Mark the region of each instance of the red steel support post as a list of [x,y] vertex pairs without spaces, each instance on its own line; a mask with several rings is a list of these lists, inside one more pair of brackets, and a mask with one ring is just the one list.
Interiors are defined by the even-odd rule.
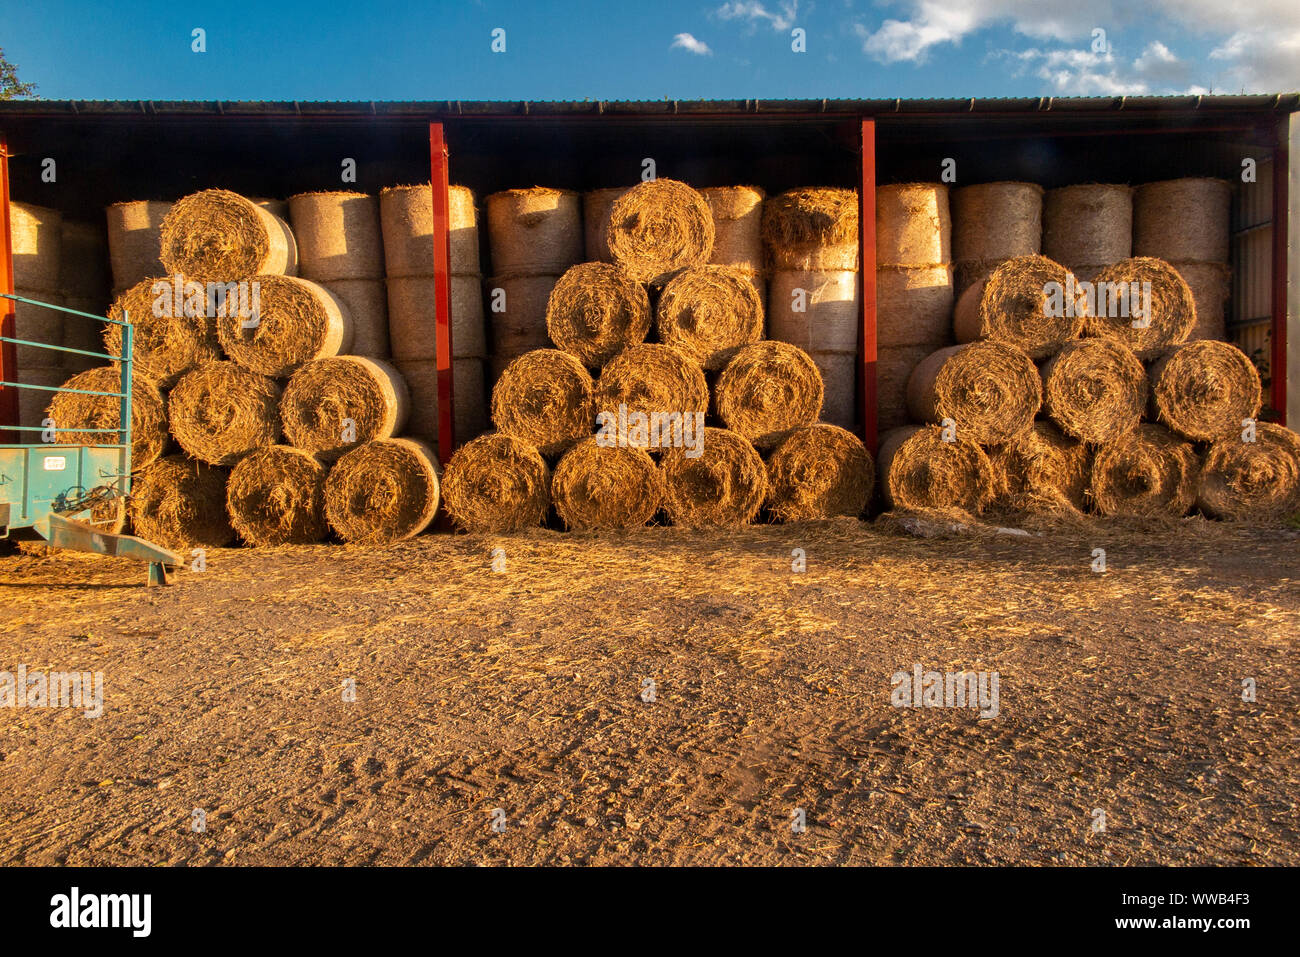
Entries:
[[863,118],[861,122],[860,240],[861,246],[861,340],[858,369],[858,394],[863,440],[873,456],[877,450],[877,390],[876,254],[875,187],[876,177],[874,120]]
[[438,380],[439,445],[438,452],[440,460],[445,463],[450,457],[455,447],[453,397],[452,328],[451,315],[449,229],[449,155],[441,122],[430,122],[430,143],[433,241],[435,290],[436,345]]
[[[1279,124],[1273,163],[1272,260],[1272,309],[1270,374],[1271,378],[1271,407],[1278,413],[1280,424],[1287,425],[1287,335],[1288,301],[1289,174],[1290,167],[1289,146],[1289,117],[1284,117]],[[1292,254],[1300,254],[1299,249]]]
[[[7,140],[0,134],[0,292],[12,294],[14,290],[11,231]],[[4,431],[3,426],[18,426],[18,390],[11,387],[0,387],[0,443],[13,443],[21,440],[16,436],[23,434]],[[18,381],[16,357],[16,345],[4,341],[0,346],[0,381]],[[16,339],[15,304],[12,300],[0,298],[0,336]]]

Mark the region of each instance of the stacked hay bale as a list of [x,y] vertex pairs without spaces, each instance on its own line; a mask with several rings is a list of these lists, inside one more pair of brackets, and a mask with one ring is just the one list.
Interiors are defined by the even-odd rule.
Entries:
[[744,273],[754,286],[765,309],[767,295],[762,234],[762,212],[765,195],[763,189],[753,186],[703,188],[700,192],[708,205],[713,219],[715,238],[709,263],[735,268]]
[[[14,202],[11,206],[11,234],[13,261],[14,293],[21,297],[55,305],[65,304],[59,289],[63,238],[62,229],[63,217],[59,211],[36,205]],[[70,356],[55,351],[16,345],[17,376],[13,380],[43,386],[59,385],[68,375]],[[65,345],[65,315],[51,309],[14,302],[14,337],[57,346]],[[34,389],[19,389],[19,426],[40,427],[50,394]]]
[[1077,184],[1049,190],[1045,195],[1042,216],[1042,255],[1066,267],[1080,279],[1091,281],[1101,269],[1131,257],[1133,226],[1133,189],[1125,185],[1113,184]]
[[113,204],[106,209],[107,236],[109,248],[113,293],[117,295],[146,279],[162,276],[165,271],[160,257],[162,224],[171,208],[172,203],[153,200],[139,200]]
[[959,298],[968,287],[989,274],[1004,261],[1015,257],[1038,254],[1041,248],[1043,189],[1038,184],[1003,181],[960,187],[952,192],[953,248],[955,293]]
[[[60,260],[60,285],[66,307],[93,315],[104,315],[110,302],[110,284],[106,234],[102,226],[92,222],[69,220],[65,218],[62,227],[62,244]],[[64,346],[102,354],[101,324],[90,319],[64,315]],[[63,355],[63,365],[71,370],[82,371],[100,363],[94,356]]]

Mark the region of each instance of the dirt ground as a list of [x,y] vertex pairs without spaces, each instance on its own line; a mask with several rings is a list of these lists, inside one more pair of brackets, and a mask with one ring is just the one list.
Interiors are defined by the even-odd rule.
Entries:
[[[333,546],[209,551],[204,572],[184,571],[170,588],[145,589],[143,565],[68,554],[0,556],[1,669],[103,671],[106,703],[99,719],[69,709],[0,708],[0,862],[32,864],[1300,864],[1297,757],[1300,531],[1255,529],[1192,520],[1148,527],[1108,523],[1048,528],[1040,538],[978,533],[926,538],[855,521],[755,528],[718,535],[656,527],[613,538],[542,532],[492,538],[435,533],[386,550]],[[917,665],[938,671],[997,671],[1001,710],[987,719],[971,708],[894,708],[890,675]],[[806,572],[792,570],[792,550],[806,552]],[[1093,571],[1097,547],[1106,549],[1106,573]],[[1242,701],[1248,677],[1257,700]]]

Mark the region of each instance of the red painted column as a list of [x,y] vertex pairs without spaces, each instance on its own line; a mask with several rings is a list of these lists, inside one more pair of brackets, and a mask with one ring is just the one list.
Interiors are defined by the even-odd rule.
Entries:
[[1271,378],[1271,407],[1278,412],[1280,424],[1287,425],[1287,314],[1289,203],[1289,120],[1285,118],[1279,123],[1273,163],[1272,260],[1272,309],[1270,374]]
[[[9,179],[7,141],[0,134],[0,292],[12,294],[14,290],[11,231]],[[0,427],[18,425],[18,390],[11,387],[0,387]],[[16,346],[12,343],[0,343],[0,381],[19,381],[16,360]],[[11,300],[0,298],[0,335],[15,339],[15,303]],[[15,443],[21,441],[19,432],[0,431],[0,443]]]
[[877,418],[876,364],[877,360],[875,183],[876,179],[875,144],[875,127],[873,119],[861,119],[860,229],[861,261],[861,343],[859,352],[858,385],[862,437],[869,451],[874,455],[878,446]]
[[455,447],[453,404],[454,400],[453,381],[449,232],[450,215],[449,204],[449,155],[441,122],[431,122],[430,128],[431,191],[432,195],[437,368],[438,372],[439,458],[444,463],[449,459]]

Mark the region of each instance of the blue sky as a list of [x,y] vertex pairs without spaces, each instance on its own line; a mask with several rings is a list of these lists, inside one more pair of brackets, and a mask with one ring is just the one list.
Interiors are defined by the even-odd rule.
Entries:
[[[694,0],[534,2],[342,2],[338,0],[213,3],[59,0],[0,0],[0,47],[42,97],[86,99],[648,99],[1095,95],[1196,92],[1286,92],[1300,88],[1300,1],[1158,0],[1140,4],[1115,0],[773,0]],[[206,53],[191,51],[193,29],[206,30]],[[505,53],[491,52],[493,29],[505,29]],[[804,30],[805,52],[794,52],[795,30]]]

